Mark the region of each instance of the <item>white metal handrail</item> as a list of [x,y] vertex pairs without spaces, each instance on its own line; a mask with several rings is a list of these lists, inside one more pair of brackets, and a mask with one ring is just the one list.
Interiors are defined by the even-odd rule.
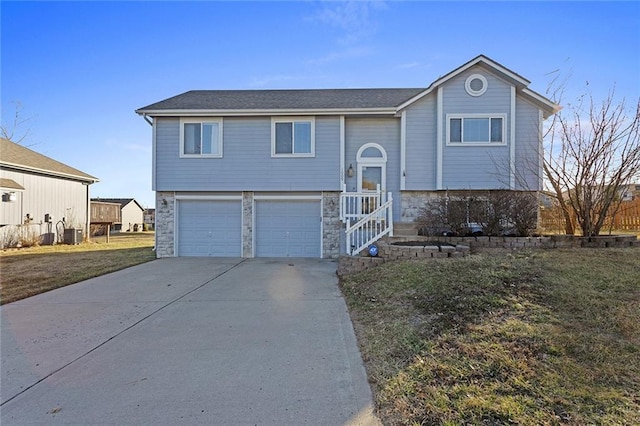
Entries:
[[346,244],[347,252],[352,255],[356,255],[373,243],[387,234],[393,236],[392,194],[388,193],[388,200],[380,206],[363,217],[351,226],[351,221],[347,221],[346,234]]
[[343,186],[343,191],[340,197],[340,220],[344,223],[350,222],[354,220],[359,220],[366,216],[381,205],[385,201],[384,196],[380,189],[380,185],[377,185],[377,192],[346,192],[346,186]]

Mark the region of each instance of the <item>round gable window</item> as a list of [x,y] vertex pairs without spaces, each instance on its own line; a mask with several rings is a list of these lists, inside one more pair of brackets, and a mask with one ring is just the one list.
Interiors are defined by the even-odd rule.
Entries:
[[474,96],[479,96],[485,93],[488,85],[485,77],[479,74],[473,74],[466,79],[465,86],[466,91],[469,95]]

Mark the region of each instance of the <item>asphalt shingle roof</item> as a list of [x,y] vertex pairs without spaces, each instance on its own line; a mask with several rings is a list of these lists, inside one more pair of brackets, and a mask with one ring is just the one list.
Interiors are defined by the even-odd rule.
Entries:
[[12,179],[4,178],[0,178],[0,188],[7,189],[9,189],[24,190],[25,188],[13,180]]
[[400,105],[425,90],[424,88],[401,88],[397,89],[319,89],[297,90],[193,90],[144,107],[137,111],[152,110],[288,110],[307,109],[317,110],[328,109],[355,109],[392,108]]
[[409,101],[414,101],[429,93],[434,88],[473,66],[480,66],[500,76],[521,90],[520,94],[531,100],[545,112],[545,118],[558,110],[559,106],[540,95],[527,89],[529,81],[482,54],[455,69],[439,78],[426,88],[388,88],[334,89],[268,90],[192,90],[152,104],[135,111],[142,115],[183,115],[190,112],[199,113],[241,114],[245,113],[266,112],[271,114],[281,112],[285,114],[300,112],[309,113],[317,112],[330,114],[344,112],[362,113],[379,112],[390,112],[397,113],[400,107],[406,107]]
[[77,169],[69,166],[51,158],[3,138],[0,138],[0,165],[12,166],[18,168],[33,170],[47,173],[59,176],[71,177],[83,181],[94,182],[98,181],[98,179]]
[[126,206],[127,205],[131,202],[135,202],[143,211],[145,209],[133,198],[103,198],[97,197],[99,198],[91,198],[91,201],[98,202],[111,203],[120,204],[121,208]]

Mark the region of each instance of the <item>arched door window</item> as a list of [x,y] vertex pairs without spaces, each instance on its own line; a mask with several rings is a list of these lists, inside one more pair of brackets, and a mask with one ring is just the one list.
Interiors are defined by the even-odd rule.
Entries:
[[357,177],[358,192],[375,192],[379,184],[381,192],[386,190],[386,170],[387,154],[383,147],[375,143],[366,143],[358,150],[356,158],[358,172]]

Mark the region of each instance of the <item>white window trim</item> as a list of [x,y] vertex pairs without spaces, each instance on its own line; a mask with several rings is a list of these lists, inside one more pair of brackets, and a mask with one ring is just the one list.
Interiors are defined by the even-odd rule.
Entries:
[[[365,192],[362,187],[362,175],[364,167],[381,167],[381,191],[386,191],[386,172],[387,154],[385,149],[380,144],[374,143],[367,143],[362,145],[357,152],[356,158],[357,168],[357,187],[359,192]],[[369,148],[373,148],[377,150],[381,153],[381,157],[362,157],[362,153]]]
[[[465,84],[465,89],[468,94],[475,97],[483,95],[486,91],[488,87],[488,84],[486,79],[483,75],[479,74],[472,74],[466,79]],[[476,79],[482,80],[483,85],[482,89],[476,91],[471,88],[471,82]]]
[[[278,158],[306,158],[315,157],[315,117],[295,117],[272,117],[271,122],[271,157]],[[297,122],[311,122],[311,153],[276,153],[276,123],[294,123]],[[292,145],[293,150],[294,145]]]
[[[472,147],[503,146],[507,146],[506,122],[507,118],[507,114],[446,114],[446,119],[445,123],[446,131],[446,146],[467,146]],[[450,123],[451,119],[465,119],[467,118],[484,118],[488,119],[497,118],[502,118],[502,142],[450,142]],[[464,130],[464,125],[461,126]]]
[[[223,148],[224,144],[223,137],[223,119],[220,117],[210,117],[188,118],[182,117],[180,120],[180,158],[223,158]],[[184,154],[184,125],[189,123],[205,124],[208,123],[217,123],[219,128],[220,154]]]

